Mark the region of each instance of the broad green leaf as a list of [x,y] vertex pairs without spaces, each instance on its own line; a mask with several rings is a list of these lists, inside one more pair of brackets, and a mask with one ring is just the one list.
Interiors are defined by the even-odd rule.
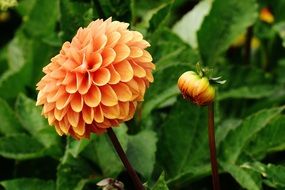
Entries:
[[[108,136],[106,132],[105,134],[99,135],[94,135],[92,136],[92,140],[86,148],[84,149],[83,154],[85,156],[91,160],[98,165],[103,173],[104,176],[112,177],[116,177],[122,170],[123,169],[123,165]],[[125,151],[127,150],[128,138],[127,131],[127,127],[123,124],[122,124],[117,128],[113,128],[122,147]]]
[[243,0],[245,1],[235,0],[228,1],[220,0],[215,0],[212,5],[212,8],[209,14],[206,16],[200,29],[198,32],[198,44],[202,60],[205,65],[213,65],[217,61],[217,57],[227,49],[230,45],[240,34],[244,33],[247,27],[254,23],[257,17],[257,4],[256,0]]
[[0,127],[0,133],[4,134],[5,135],[11,135],[17,133],[23,132],[25,130],[23,130],[19,121],[15,114],[6,101],[0,98],[0,122],[1,120]]
[[207,135],[207,122],[206,109],[194,105],[180,98],[179,99],[169,114],[168,118],[163,122],[161,134],[159,139],[157,156],[159,164],[163,166],[171,181],[188,180],[193,177],[206,175],[209,170],[209,157]]
[[266,166],[265,164],[258,162],[254,162],[256,163],[246,163],[241,166],[243,167],[258,172],[263,177],[263,181],[269,186],[275,188],[285,188],[285,167],[280,165],[267,164]]
[[253,176],[245,169],[240,167],[233,164],[227,163],[222,163],[224,162],[220,163],[225,171],[229,172],[240,185],[244,188],[248,190],[260,190],[261,188],[260,179],[258,180]]
[[91,141],[88,139],[75,140],[72,138],[68,138],[68,150],[72,155],[72,156],[76,158],[88,145]]
[[281,116],[277,117],[263,129],[259,132],[252,138],[250,140],[244,151],[248,154],[257,159],[262,159],[267,154],[272,152],[281,151],[285,150],[285,144],[284,140],[285,132],[284,128],[285,124],[285,116]]
[[278,108],[273,108],[259,111],[259,112],[252,115],[246,118],[241,125],[234,130],[230,131],[226,138],[225,138],[221,144],[220,148],[220,154],[219,154],[223,160],[233,164],[237,161],[240,155],[244,149],[245,147],[256,134],[270,123],[271,123],[273,119],[281,113],[284,108],[285,107],[276,107]]
[[220,126],[218,126],[215,132],[216,140],[216,147],[219,147],[220,143],[225,139],[229,132],[237,128],[242,122],[242,121],[243,120],[239,119],[229,118],[231,119],[226,119],[226,120],[222,122]]
[[155,158],[156,148],[157,137],[155,132],[149,130],[145,130],[133,136],[129,136],[128,138],[128,142],[127,151],[126,153],[128,158],[135,169],[142,174],[145,178],[150,178],[154,167],[155,162]]
[[194,8],[183,16],[181,20],[180,20],[174,25],[173,30],[179,37],[189,44],[192,48],[197,49],[198,47],[197,36],[197,32],[200,28],[203,22],[204,18],[209,12],[211,8],[213,0],[203,0],[198,3]]
[[285,46],[285,22],[281,22],[275,25],[274,26],[273,28],[278,34],[281,38],[282,40],[282,44],[284,48]]
[[[128,24],[131,20],[131,12],[130,1],[132,0],[115,0],[117,1],[111,0],[98,0],[98,4],[95,4],[99,14],[101,17],[106,19],[110,17],[112,17],[113,20],[117,20],[123,22],[128,22]],[[98,10],[102,9],[101,10],[101,11]]]
[[58,17],[59,12],[58,5],[58,0],[42,0],[40,1],[36,1],[32,9],[29,13],[29,15],[25,15],[25,19],[23,24],[23,28],[25,32],[29,35],[38,36],[44,36],[48,35],[53,32],[54,32],[55,27]]
[[75,35],[78,28],[87,26],[92,20],[97,18],[98,16],[96,12],[95,13],[91,3],[86,2],[81,2],[69,0],[60,0],[59,4],[60,10],[60,23],[61,29],[63,33],[62,35],[63,41],[67,41],[66,40],[70,41],[74,35]]
[[171,9],[172,5],[172,2],[169,2],[169,3],[162,5],[159,9],[152,17],[149,22],[149,26],[148,31],[149,32],[151,33],[156,31],[163,27],[163,25],[166,25],[166,23],[170,14]]
[[7,59],[9,67],[9,69],[4,73],[0,76],[0,96],[6,98],[12,98],[16,96],[19,92],[24,90],[25,85],[31,80],[31,66],[25,61],[30,59],[31,55],[25,52],[33,52],[31,51],[32,45],[32,41],[30,40],[25,39],[24,35],[23,35],[19,33],[9,44],[8,46]]
[[[58,166],[57,173],[56,190],[72,190],[76,188],[77,186],[79,187],[82,182],[83,181],[87,179],[92,178],[93,173],[92,168],[88,163],[81,158],[79,157],[75,159],[75,158],[68,153],[67,153],[62,161],[62,163]],[[77,188],[77,190],[81,190],[81,188]]]
[[20,94],[17,99],[16,106],[16,110],[19,117],[20,121],[25,129],[40,142],[46,147],[51,147],[49,146],[55,145],[60,146],[60,140],[53,127],[49,126],[46,119],[42,116],[41,115],[41,108],[37,107],[36,108],[35,101],[30,99],[24,95]]
[[3,181],[0,182],[0,186],[1,184],[3,186],[5,190],[20,190],[18,189],[25,190],[53,190],[55,189],[55,185],[54,181],[48,180],[44,180],[32,178],[18,178],[20,179],[15,179]]
[[231,98],[238,98],[257,99],[267,97],[268,97],[274,94],[280,88],[279,86],[265,85],[255,85],[253,86],[243,86],[238,88],[234,88],[224,92],[219,93],[219,96],[217,96],[217,99],[220,100]]
[[169,190],[169,187],[168,189],[167,184],[165,180],[165,175],[166,174],[162,173],[159,178],[158,180],[152,188],[152,190]]
[[144,0],[132,0],[131,8],[132,14],[132,25],[133,25],[137,28],[141,28],[139,29],[143,30],[149,27],[149,23],[154,14],[158,12],[162,7],[165,7],[165,5],[170,3],[172,1],[168,0],[162,0],[152,1],[148,0],[147,2]]
[[36,139],[30,136],[23,134],[19,134],[15,135],[6,137],[1,137],[0,140],[0,155],[7,158],[22,160],[23,159],[29,159],[36,158],[44,156],[45,152],[45,147],[39,143]]

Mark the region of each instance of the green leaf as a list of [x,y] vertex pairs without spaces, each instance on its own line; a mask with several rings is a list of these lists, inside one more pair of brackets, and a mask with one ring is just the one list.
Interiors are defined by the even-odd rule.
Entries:
[[122,21],[127,22],[129,23],[131,20],[131,15],[130,0],[115,0],[117,1],[111,0],[98,0],[98,4],[95,5],[97,5],[96,8],[101,17],[106,19],[110,17],[114,20]]
[[92,167],[85,161],[81,158],[79,157],[75,159],[68,153],[67,153],[59,166],[58,165],[57,173],[56,190],[71,190],[76,188],[79,189],[78,190],[82,188],[78,188],[77,187],[81,186],[82,187],[81,182],[87,179],[91,179],[93,174]]
[[163,166],[171,181],[189,180],[190,178],[200,176],[206,175],[209,170],[209,157],[207,135],[207,119],[206,115],[207,111],[202,107],[198,107],[180,98],[170,112],[168,118],[163,122],[161,134],[159,139],[157,156],[159,163]]
[[25,159],[29,159],[41,157],[44,155],[45,147],[40,144],[36,139],[30,136],[23,134],[19,134],[15,135],[6,137],[1,137],[0,140],[0,155],[7,158],[16,159],[20,159],[18,160]]
[[91,141],[88,139],[75,140],[72,138],[68,138],[68,150],[72,155],[72,156],[76,158],[86,147],[87,146],[88,146]]
[[253,176],[248,172],[250,171],[244,170],[246,169],[240,167],[233,164],[227,163],[221,162],[223,163],[220,163],[225,171],[229,172],[242,187],[248,190],[260,190],[261,188],[260,179],[258,180]]
[[281,22],[276,24],[275,24],[273,28],[278,34],[282,40],[282,44],[284,48],[285,46],[285,22]]
[[11,135],[16,133],[20,133],[24,131],[22,128],[20,123],[18,119],[13,111],[7,103],[6,101],[0,98],[0,122],[1,120],[0,127],[0,133],[4,134],[5,135]]
[[162,173],[159,178],[158,180],[152,188],[152,190],[169,190],[169,188],[167,186],[165,179],[165,175],[166,174]]
[[219,93],[219,96],[217,96],[218,100],[222,100],[230,98],[241,98],[254,99],[258,99],[271,96],[272,95],[278,90],[281,88],[279,86],[265,85],[255,85],[253,86],[243,86],[238,88],[234,88],[224,92]]
[[36,108],[35,102],[24,95],[20,94],[17,99],[16,104],[16,111],[19,117],[19,119],[25,129],[40,142],[46,147],[50,147],[54,145],[60,146],[60,140],[53,127],[49,126],[46,119],[44,119],[41,115],[41,108],[37,107]]
[[[104,176],[113,177],[115,177],[122,171],[123,167],[119,157],[116,152],[107,134],[108,133],[101,135],[94,135],[92,136],[92,140],[86,148],[84,149],[83,154],[85,156],[91,160],[98,165],[103,173]],[[128,141],[127,128],[123,123],[119,127],[115,128],[113,128],[122,147],[126,152],[127,149]]]
[[275,188],[282,188],[282,190],[285,186],[285,167],[280,165],[267,164],[267,165],[264,164],[259,162],[256,162],[252,163],[246,163],[241,166],[243,167],[258,172],[264,178],[263,181],[269,186]]
[[166,25],[166,23],[169,17],[172,6],[172,2],[169,2],[159,7],[159,9],[152,17],[149,22],[149,25],[148,32],[152,33],[159,29],[163,27],[163,25]]
[[[32,9],[29,13],[29,15],[25,15],[25,18],[23,28],[28,35],[39,36],[44,36],[48,35],[54,31],[58,17],[59,12],[58,9],[58,0],[42,0],[40,1],[36,1]],[[48,18],[47,20],[47,16],[48,14]]]
[[154,167],[155,162],[156,144],[157,140],[158,140],[155,132],[149,130],[145,130],[133,136],[129,136],[128,144],[126,153],[128,158],[135,169],[142,174],[145,178],[150,178]]
[[213,3],[212,8],[208,16],[206,16],[202,25],[198,33],[198,43],[201,56],[202,60],[205,65],[213,65],[217,61],[217,57],[227,49],[230,45],[240,34],[244,33],[245,29],[252,24],[253,24],[257,17],[257,5],[256,0],[247,0],[243,1],[237,0],[226,1],[222,0],[215,0]]
[[78,28],[87,26],[93,19],[98,17],[93,8],[92,7],[91,3],[85,2],[81,2],[69,0],[62,0],[59,2],[60,6],[60,23],[61,29],[63,33],[62,35],[63,41],[67,41],[66,40],[70,41],[75,34]]
[[262,110],[246,118],[241,125],[234,130],[231,131],[223,141],[219,149],[220,149],[220,155],[222,159],[230,163],[235,163],[238,159],[245,147],[254,136],[262,129],[272,122],[273,119],[281,113],[284,109],[284,107],[277,107],[279,108],[274,108],[270,109]]
[[55,189],[55,185],[54,181],[48,180],[49,181],[39,179],[31,178],[22,178],[18,179],[14,179],[10,180],[2,181],[0,183],[5,189],[6,190],[19,190],[17,189],[26,190],[53,190]]
[[28,53],[24,53],[27,52],[31,52],[32,42],[31,40],[27,40],[21,33],[17,33],[19,34],[10,42],[8,46],[7,59],[9,67],[9,69],[4,73],[0,76],[0,96],[6,98],[11,98],[16,97],[19,92],[24,90],[25,85],[31,80],[31,66],[25,61],[30,59],[31,55]]
[[266,154],[278,151],[282,151],[285,150],[285,144],[284,140],[285,132],[284,128],[285,124],[285,116],[282,115],[277,117],[270,123],[253,137],[250,140],[244,151],[248,154],[257,159],[261,159],[265,157],[267,155]]
[[209,13],[212,6],[212,0],[203,0],[205,1],[200,1],[194,8],[183,16],[181,20],[180,20],[174,25],[173,30],[178,36],[186,42],[193,48],[197,49],[198,47],[197,36],[197,32],[200,28],[206,15]]

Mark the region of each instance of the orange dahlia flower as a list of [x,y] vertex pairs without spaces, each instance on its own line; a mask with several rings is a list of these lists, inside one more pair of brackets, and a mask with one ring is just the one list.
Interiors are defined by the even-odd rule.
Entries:
[[42,114],[47,118],[50,125],[54,125],[56,130],[59,135],[68,134],[78,139],[85,137],[89,138],[90,132],[99,133],[105,132],[107,128],[117,125],[132,118],[138,102],[143,100],[144,94],[146,89],[153,80],[152,71],[155,67],[152,61],[152,56],[145,49],[151,45],[144,40],[142,34],[136,31],[127,30],[129,24],[116,21],[112,21],[110,18],[104,21],[99,19],[90,23],[86,28],[79,28],[71,42],[65,42],[62,47],[59,54],[52,58],[50,63],[42,69],[45,75],[37,85],[38,94],[37,101],[37,105],[43,105]]

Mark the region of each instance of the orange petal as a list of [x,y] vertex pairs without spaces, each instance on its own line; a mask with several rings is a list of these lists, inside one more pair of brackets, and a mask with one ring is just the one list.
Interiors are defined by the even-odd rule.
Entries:
[[129,114],[129,102],[119,102],[120,112],[120,113],[119,119],[125,120],[125,118],[127,118]]
[[102,66],[102,67],[106,67],[107,66],[113,62],[114,62],[114,61],[116,57],[116,52],[111,48],[105,48],[101,54],[102,56],[103,61]]
[[71,48],[70,46],[68,53],[69,51],[69,55],[73,60],[74,61],[78,64],[78,65],[82,63],[82,56],[78,50],[79,49],[75,49],[77,48],[71,46]]
[[118,100],[123,102],[130,101],[132,98],[132,93],[128,86],[126,84],[122,83],[117,83],[119,84],[112,85],[112,87],[116,94],[118,98]]
[[131,48],[130,46],[131,53],[130,51],[130,56],[128,57],[135,58],[143,56],[143,50],[140,48],[133,46]]
[[140,94],[139,86],[137,82],[133,79],[133,80],[130,81],[126,83],[130,89],[132,93],[132,100],[135,100]]
[[130,81],[133,77],[134,73],[130,63],[129,62],[125,60],[125,61],[120,62],[116,64],[114,64],[115,71],[116,70],[119,74],[122,82],[126,82]]
[[86,59],[88,67],[88,70],[92,72],[97,71],[95,70],[99,69],[102,64],[102,57],[99,53],[95,52],[91,53],[86,55]]
[[68,71],[70,71],[76,68],[77,66],[78,68],[78,64],[74,61],[71,59],[67,59],[64,63],[63,61],[62,67]]
[[56,131],[58,134],[58,135],[62,136],[64,134],[60,128],[59,123],[56,121],[54,124]]
[[65,77],[65,71],[61,69],[55,69],[57,70],[53,70],[49,75],[50,77],[56,79],[60,79]]
[[44,104],[43,109],[43,114],[45,114],[49,112],[55,108],[55,104],[53,103],[46,103],[48,104]]
[[58,119],[58,121],[62,120],[63,116],[64,118],[63,110],[59,110],[55,108],[54,111],[54,115],[57,121]]
[[78,88],[77,90],[77,84],[76,77],[74,77],[71,82],[68,83],[65,88],[68,93],[72,94],[76,92],[77,92]]
[[71,126],[76,127],[78,125],[80,113],[75,112],[69,109],[69,111],[67,113],[68,122],[69,122]]
[[88,92],[88,93],[83,96],[84,102],[90,107],[95,107],[100,103],[101,99],[101,94],[100,89],[96,86],[92,85]]
[[72,97],[72,95],[65,93],[64,95],[59,98],[56,102],[56,108],[60,110],[61,110],[66,107],[69,103]]
[[126,30],[123,32],[121,32],[121,37],[118,42],[118,44],[125,44],[130,41],[131,41],[133,37],[133,33],[130,31]]
[[123,44],[119,44],[115,46],[114,49],[116,53],[116,57],[114,61],[114,62],[118,62],[122,61],[127,58],[130,54],[130,49],[127,45]]
[[54,117],[54,112],[52,111],[48,113],[48,118],[47,116],[49,125],[53,125],[53,124],[56,120],[55,115]]
[[139,87],[140,95],[137,100],[138,101],[143,101],[143,97],[145,93],[146,88],[145,83],[143,80],[144,79],[136,78],[135,79]]
[[146,77],[149,82],[153,82],[154,80],[152,73],[152,70],[148,69],[146,69]]
[[95,72],[92,74],[92,78],[95,85],[100,86],[102,86],[106,84],[110,81],[111,75],[108,69],[106,68],[101,68],[99,69]]
[[118,99],[116,94],[115,92],[110,85],[106,85],[101,87],[100,86],[100,90],[102,95],[101,101],[103,105],[104,104],[106,106],[113,106],[117,104],[118,103]]
[[67,72],[63,81],[62,82],[63,85],[67,85],[72,82],[74,82],[76,77],[75,76],[73,73],[69,72]]
[[61,130],[64,134],[68,134],[68,132],[70,128],[70,124],[65,122],[63,119],[62,121],[57,122],[59,123],[59,126]]
[[98,51],[97,52],[102,50],[105,46],[107,43],[107,39],[106,35],[102,34],[104,35],[101,35],[95,39],[93,39],[93,47],[94,51]]
[[153,58],[152,60],[152,57],[148,51],[144,50],[143,51],[143,55],[141,57],[137,58],[135,58],[135,61],[140,62],[152,62]]
[[73,126],[72,128],[76,134],[80,135],[81,137],[85,132],[85,123],[81,117],[81,120],[80,118],[77,126]]
[[50,102],[48,103],[52,102],[56,102],[59,98],[60,97],[66,93],[64,89],[64,87],[60,87],[56,92],[57,93],[49,93],[49,95],[47,97],[47,102]]
[[119,40],[121,36],[121,35],[120,33],[115,31],[116,32],[109,33],[108,36],[108,40],[106,46],[109,47],[114,47],[117,43]]
[[90,124],[93,122],[94,114],[94,109],[87,106],[83,106],[85,107],[82,109],[82,116],[85,123]]
[[77,72],[76,75],[76,88],[79,89],[83,80],[84,76],[85,76],[85,74]]
[[94,109],[94,120],[98,123],[102,123],[104,121],[104,117],[102,109],[100,105],[95,108]]
[[109,119],[115,119],[119,117],[120,115],[120,108],[118,104],[114,105],[116,106],[107,106],[101,105],[101,106],[103,113],[104,117],[108,118]]
[[77,112],[81,112],[83,107],[83,100],[82,96],[78,93],[74,94],[72,99],[71,100],[70,104],[73,111]]
[[136,76],[140,78],[145,77],[146,76],[146,72],[144,68],[140,66],[133,61],[132,60],[131,65],[132,67],[134,72],[134,76]]
[[127,117],[126,117],[124,121],[126,121],[132,119],[134,115],[136,108],[136,106],[137,104],[133,102],[130,102],[129,105],[129,113]]
[[109,83],[110,84],[117,84],[121,79],[120,75],[115,69],[113,65],[109,65],[109,66],[108,68],[111,75],[111,77]]
[[83,95],[84,94],[86,94],[90,88],[92,83],[90,73],[88,72],[86,73],[85,73],[81,84],[78,88],[78,92]]

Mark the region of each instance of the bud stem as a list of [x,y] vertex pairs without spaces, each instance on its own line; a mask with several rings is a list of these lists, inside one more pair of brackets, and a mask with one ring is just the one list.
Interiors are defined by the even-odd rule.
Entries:
[[212,176],[213,190],[220,190],[220,183],[218,171],[218,165],[216,155],[215,137],[214,118],[214,106],[213,102],[208,105],[208,135],[209,141],[210,155],[212,172]]
[[111,129],[113,128],[108,128],[107,131],[107,133],[116,151],[125,167],[128,173],[132,180],[136,190],[144,190],[144,188],[141,181],[140,180],[138,176],[128,160],[126,155],[124,151],[113,130]]

